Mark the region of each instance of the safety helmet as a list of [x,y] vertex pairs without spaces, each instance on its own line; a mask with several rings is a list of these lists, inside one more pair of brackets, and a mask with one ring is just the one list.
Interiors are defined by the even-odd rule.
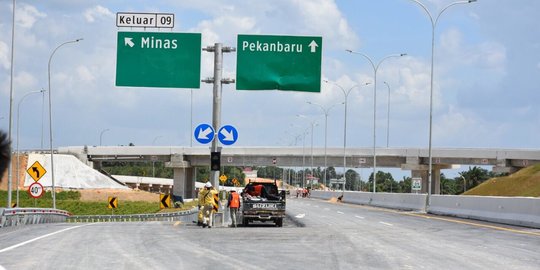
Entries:
[[213,185],[209,182],[206,182],[205,187],[207,188],[211,188],[212,186]]

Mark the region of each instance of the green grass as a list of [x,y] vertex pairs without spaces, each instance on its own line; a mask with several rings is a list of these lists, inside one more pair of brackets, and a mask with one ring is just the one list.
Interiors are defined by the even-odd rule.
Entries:
[[466,192],[465,195],[495,196],[512,196],[535,197],[540,197],[540,163],[523,169],[511,175],[504,177],[493,178],[488,180],[474,188]]
[[[75,215],[109,215],[113,213],[113,211],[107,207],[108,203],[106,202],[84,201],[80,201],[80,193],[77,191],[63,191],[56,193],[56,203],[57,209],[65,210]],[[149,202],[137,201],[133,202],[127,201],[121,201],[118,206],[114,211],[114,214],[120,215],[137,214],[156,213],[161,211],[158,202]],[[19,193],[19,207],[25,207],[52,208],[52,197],[51,192],[47,192],[40,199],[34,199],[29,196],[27,192],[21,190]],[[0,191],[0,207],[5,207],[7,204],[7,191]],[[186,203],[182,209],[175,208],[163,209],[167,211],[179,211],[189,209],[197,203],[192,202],[190,203]],[[13,190],[12,197],[12,202],[16,203],[16,192]]]

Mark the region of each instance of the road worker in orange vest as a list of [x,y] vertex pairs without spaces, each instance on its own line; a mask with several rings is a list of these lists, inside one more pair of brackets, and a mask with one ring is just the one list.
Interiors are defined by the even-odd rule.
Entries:
[[230,215],[232,222],[231,227],[237,227],[237,216],[238,210],[240,206],[240,197],[238,193],[233,189],[229,194],[227,206],[228,206],[230,211]]

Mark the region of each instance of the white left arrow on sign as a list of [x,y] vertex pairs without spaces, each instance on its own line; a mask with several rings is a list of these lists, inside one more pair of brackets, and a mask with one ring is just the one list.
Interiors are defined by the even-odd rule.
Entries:
[[208,136],[212,131],[213,130],[209,127],[207,127],[207,128],[203,130],[201,127],[199,130],[198,139],[209,139]]
[[316,47],[317,49],[318,45],[313,39],[312,42],[308,45],[310,48],[312,53],[316,52]]
[[125,40],[125,46],[135,47],[133,46],[135,45],[134,42],[132,40],[133,38],[126,37],[124,38]]
[[234,133],[231,129],[231,131],[226,130],[226,128],[223,128],[220,133],[224,136],[223,140],[226,141],[234,141]]

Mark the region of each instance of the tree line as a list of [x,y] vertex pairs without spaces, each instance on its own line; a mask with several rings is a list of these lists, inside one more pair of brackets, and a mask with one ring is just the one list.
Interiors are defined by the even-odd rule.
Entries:
[[[297,170],[292,168],[283,168],[275,166],[267,166],[263,167],[252,167],[253,170],[257,170],[257,177],[281,180],[290,185],[304,187],[304,174],[307,180],[313,178],[319,179],[319,183],[311,186],[313,188],[319,188],[322,183],[327,183],[331,179],[342,179],[343,173],[337,173],[335,167],[328,167],[326,174],[326,181],[323,181],[324,175],[324,169],[319,167],[313,169],[309,168]],[[102,162],[102,169],[112,175],[124,175],[148,177],[165,178],[172,179],[174,174],[173,169],[165,166],[164,162],[155,162],[149,161],[139,162],[111,161],[113,162]],[[497,174],[477,166],[474,166],[465,171],[459,172],[457,177],[452,178],[448,178],[442,172],[440,177],[441,183],[441,194],[457,195],[475,187],[480,184],[489,179],[495,177],[503,176],[503,174]],[[412,177],[404,177],[399,180],[394,179],[391,173],[381,171],[377,171],[377,175],[376,192],[404,193],[411,193]],[[345,190],[371,192],[373,189],[373,173],[371,173],[368,179],[362,179],[356,170],[348,169],[345,174],[346,183]],[[230,166],[224,166],[219,174],[227,176],[227,180],[222,182],[225,186],[241,185],[245,185],[245,176],[242,168]],[[207,182],[210,177],[210,167],[197,167],[195,170],[195,177],[197,182]]]

